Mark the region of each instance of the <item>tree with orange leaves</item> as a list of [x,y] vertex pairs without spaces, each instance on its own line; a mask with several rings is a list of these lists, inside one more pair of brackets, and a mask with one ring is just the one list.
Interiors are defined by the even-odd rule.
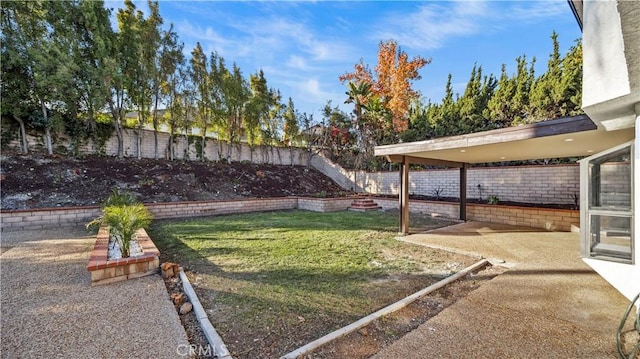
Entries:
[[411,101],[419,98],[419,93],[411,87],[413,81],[421,78],[418,72],[423,66],[429,64],[431,60],[417,56],[410,60],[406,52],[402,51],[395,40],[389,40],[379,44],[378,57],[378,64],[374,67],[375,76],[362,60],[354,66],[354,72],[341,75],[338,79],[343,83],[347,82],[360,83],[368,83],[371,87],[371,96],[377,97],[392,115],[390,123],[386,124],[386,130],[393,130],[397,132],[402,132],[408,128],[408,114]]

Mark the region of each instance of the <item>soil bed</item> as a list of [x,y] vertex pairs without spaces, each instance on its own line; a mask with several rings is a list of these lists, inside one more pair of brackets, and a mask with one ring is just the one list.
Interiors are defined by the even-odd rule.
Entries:
[[0,163],[1,209],[8,210],[99,205],[111,194],[113,188],[132,193],[139,200],[145,203],[278,197],[289,196],[311,196],[336,197],[351,194],[342,189],[329,178],[315,169],[299,166],[260,165],[245,163],[222,164],[214,162],[176,161],[126,158],[121,160],[113,157],[89,156],[78,159],[55,156],[2,154]]

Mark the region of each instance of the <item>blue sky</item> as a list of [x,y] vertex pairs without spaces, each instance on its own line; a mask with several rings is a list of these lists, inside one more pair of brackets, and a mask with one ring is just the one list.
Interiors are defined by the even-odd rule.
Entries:
[[[565,0],[535,0],[531,1],[248,1],[160,1],[160,11],[166,25],[173,23],[188,55],[199,41],[207,54],[216,51],[224,57],[228,65],[237,62],[246,77],[262,68],[270,87],[280,89],[285,103],[291,96],[298,111],[314,114],[314,119],[321,120],[320,110],[328,99],[345,110],[351,110],[344,102],[345,86],[338,81],[338,76],[353,69],[353,65],[362,59],[373,68],[376,64],[378,43],[393,38],[410,57],[417,55],[433,60],[419,72],[423,78],[415,82],[414,87],[426,98],[438,103],[442,99],[448,74],[452,73],[455,92],[463,93],[474,63],[482,66],[484,73],[499,76],[501,64],[506,64],[508,73],[515,72],[515,58],[524,54],[537,58],[536,73],[542,73],[552,49],[550,35],[554,29],[559,35],[560,49],[563,55],[582,34]],[[122,7],[121,1],[107,1],[107,7]],[[146,11],[146,1],[136,1],[136,7]]]

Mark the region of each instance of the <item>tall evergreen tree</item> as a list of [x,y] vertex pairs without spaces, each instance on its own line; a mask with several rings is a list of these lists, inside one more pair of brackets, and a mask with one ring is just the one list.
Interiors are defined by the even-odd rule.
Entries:
[[298,119],[299,115],[294,106],[293,100],[289,96],[288,103],[283,113],[284,123],[283,133],[284,137],[284,144],[289,147],[293,146],[298,136],[299,132]]
[[485,110],[491,97],[493,96],[494,90],[497,83],[493,75],[486,77],[482,77],[482,66],[473,66],[469,82],[462,97],[458,99],[459,120],[458,125],[457,134],[462,134],[476,132],[490,129],[492,126]]
[[459,120],[459,113],[458,104],[454,96],[452,86],[452,75],[449,73],[445,89],[445,95],[440,105],[435,107],[433,117],[430,118],[436,137],[441,137],[454,135],[461,133],[458,126]]
[[563,104],[564,100],[564,90],[562,82],[563,73],[557,33],[554,31],[551,36],[553,46],[553,50],[549,57],[546,72],[536,79],[531,89],[530,100],[530,115],[526,121],[527,123],[549,120],[566,115]]
[[152,106],[151,113],[154,132],[154,158],[158,159],[158,135],[159,125],[158,106],[162,95],[161,86],[169,75],[162,66],[163,51],[171,51],[166,46],[164,42],[172,37],[164,34],[165,31],[161,28],[163,21],[159,11],[159,5],[157,1],[148,1],[148,6],[150,10],[150,14],[143,24],[143,37],[142,56],[145,67],[144,76],[148,85],[149,100]]
[[[174,150],[173,146],[175,133],[178,126],[178,112],[180,109],[179,93],[180,93],[179,87],[181,84],[181,68],[184,64],[184,57],[183,53],[184,43],[179,43],[177,34],[173,29],[173,24],[171,24],[169,29],[163,33],[162,43],[162,47],[159,59],[159,85],[157,89],[159,92],[156,96],[154,108],[154,128],[157,128],[158,122],[157,105],[158,99],[162,96],[167,101],[167,107],[166,118],[168,118],[170,134],[167,148],[169,159],[174,160]],[[157,157],[157,147],[155,151]]]
[[247,108],[245,122],[245,129],[247,133],[247,139],[250,146],[253,146],[259,143],[261,131],[261,125],[264,121],[264,118],[268,115],[270,104],[269,87],[268,89],[267,81],[262,70],[261,69],[258,73],[250,75],[249,84],[251,91],[251,96]]
[[239,68],[235,62],[233,64],[231,73],[227,70],[223,77],[222,90],[227,111],[225,115],[226,119],[226,124],[227,138],[229,142],[227,160],[230,161],[231,155],[232,144],[239,143],[242,135],[243,121],[245,114],[245,109],[249,99],[250,93],[250,89]]
[[[2,39],[8,42],[3,48],[5,57],[9,65],[14,67],[13,75],[22,77],[27,83],[29,98],[22,100],[28,103],[32,103],[39,107],[39,113],[35,112],[33,108],[30,112],[30,123],[35,127],[44,130],[44,142],[48,155],[53,153],[52,133],[62,129],[62,119],[59,113],[64,110],[65,103],[61,99],[64,95],[67,88],[73,81],[73,60],[69,47],[70,37],[62,37],[63,33],[68,33],[61,23],[52,26],[61,12],[63,4],[41,1],[31,2],[10,2],[3,5],[3,36],[6,31],[12,38]],[[14,109],[14,115],[18,114],[20,105],[9,105]],[[7,82],[16,86],[16,77]]]
[[198,42],[191,54],[190,65],[190,76],[194,86],[194,95],[196,102],[196,120],[201,132],[201,141],[199,157],[203,162],[205,159],[205,152],[206,134],[211,125],[211,108],[210,104],[211,94],[211,75],[208,70],[207,56],[203,51],[201,44]]

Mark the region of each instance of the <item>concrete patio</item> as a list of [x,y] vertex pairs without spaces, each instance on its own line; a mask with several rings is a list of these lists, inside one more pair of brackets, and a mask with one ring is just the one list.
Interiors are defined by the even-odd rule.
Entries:
[[427,246],[484,256],[510,268],[507,272],[495,278],[445,310],[376,355],[376,359],[417,358],[452,358],[457,357],[484,358],[612,358],[616,356],[615,337],[616,329],[629,301],[586,265],[579,256],[579,237],[577,233],[540,231],[530,228],[474,222],[468,222],[424,233],[402,237],[403,241]]

